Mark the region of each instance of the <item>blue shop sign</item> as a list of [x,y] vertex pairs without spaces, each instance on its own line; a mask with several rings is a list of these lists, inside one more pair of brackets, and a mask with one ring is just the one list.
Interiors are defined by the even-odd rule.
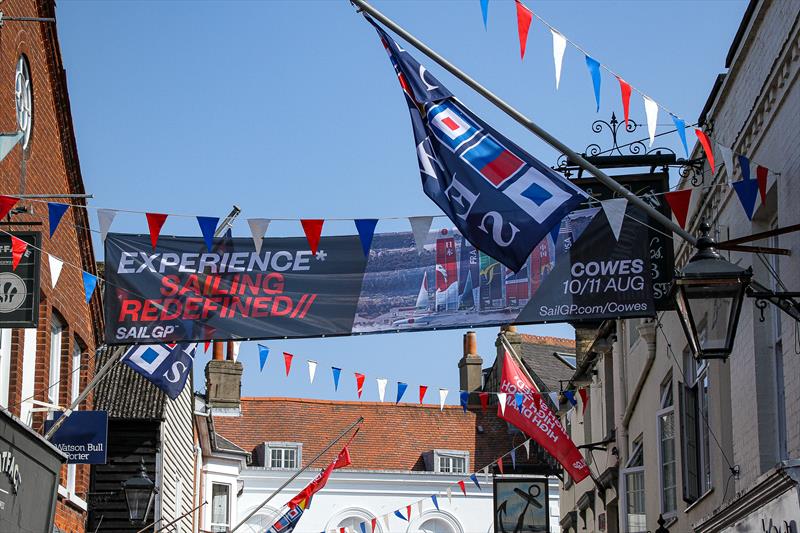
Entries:
[[[64,422],[51,438],[50,442],[68,456],[68,464],[105,464],[107,459],[107,447],[108,413],[104,411],[74,411]],[[46,432],[63,413],[57,412],[52,420],[46,421],[45,428]]]

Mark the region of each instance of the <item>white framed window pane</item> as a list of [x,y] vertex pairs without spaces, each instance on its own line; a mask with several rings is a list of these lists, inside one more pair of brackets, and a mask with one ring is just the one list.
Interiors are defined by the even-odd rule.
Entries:
[[627,509],[626,507],[627,531],[631,533],[645,533],[647,530],[646,523],[645,504],[644,481],[644,471],[637,471],[625,474]]
[[662,513],[668,513],[676,512],[677,507],[677,492],[676,469],[675,446],[674,417],[674,412],[668,412],[659,416],[659,430],[661,450],[661,471],[662,493]]
[[214,533],[225,533],[229,525],[229,501],[230,485],[225,484],[213,483],[212,488],[211,531]]
[[48,391],[48,398],[50,403],[57,405],[59,401],[60,384],[61,352],[63,327],[60,321],[54,315],[51,320],[50,337],[50,357]]
[[73,348],[72,359],[70,367],[71,371],[70,379],[71,387],[70,401],[74,401],[79,396],[81,388],[80,384],[81,370],[81,359],[82,351],[77,341],[73,339]]

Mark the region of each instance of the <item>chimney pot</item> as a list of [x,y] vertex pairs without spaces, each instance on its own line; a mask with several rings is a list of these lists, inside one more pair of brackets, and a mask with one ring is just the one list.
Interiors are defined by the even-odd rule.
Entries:
[[476,332],[472,331],[468,331],[464,336],[463,341],[464,345],[463,356],[473,356],[477,355],[477,337]]

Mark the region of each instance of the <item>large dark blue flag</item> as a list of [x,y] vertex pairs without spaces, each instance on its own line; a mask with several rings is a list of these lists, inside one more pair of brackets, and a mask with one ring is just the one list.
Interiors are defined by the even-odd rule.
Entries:
[[197,344],[193,343],[187,344],[162,344],[133,346],[124,354],[122,361],[138,373],[142,375],[159,388],[173,400],[179,396],[184,387],[191,370]]
[[406,51],[395,42],[373,21],[367,17],[377,30],[394,66],[409,108],[424,191],[444,212],[471,243],[477,248],[515,271],[522,268],[534,248],[564,216],[578,206],[584,196],[582,191],[489,126],[454,98],[450,92]]

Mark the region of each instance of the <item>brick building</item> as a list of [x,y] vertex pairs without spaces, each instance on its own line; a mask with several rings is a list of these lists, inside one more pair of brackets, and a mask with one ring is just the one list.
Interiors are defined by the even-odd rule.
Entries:
[[[82,272],[96,273],[86,209],[68,208],[53,239],[49,238],[46,198],[21,199],[7,222],[0,225],[1,231],[41,231],[42,246],[38,325],[36,329],[5,328],[0,331],[0,400],[6,409],[41,434],[46,414],[29,400],[67,406],[90,379],[94,368],[93,356],[102,330],[99,294],[95,293],[89,305],[85,302]],[[0,32],[0,119],[0,132],[23,131],[23,138],[0,164],[0,195],[84,194],[84,190],[70,110],[70,105],[55,23],[43,21],[14,21],[13,17],[55,18],[55,3],[50,0],[17,0],[2,4],[3,22]],[[90,467],[84,465],[66,466],[62,466],[54,531],[81,533],[85,530]],[[56,287],[52,289],[47,253],[65,262]],[[84,199],[52,200],[83,206]],[[81,408],[92,408],[91,395]],[[3,262],[11,257],[0,257]]]

